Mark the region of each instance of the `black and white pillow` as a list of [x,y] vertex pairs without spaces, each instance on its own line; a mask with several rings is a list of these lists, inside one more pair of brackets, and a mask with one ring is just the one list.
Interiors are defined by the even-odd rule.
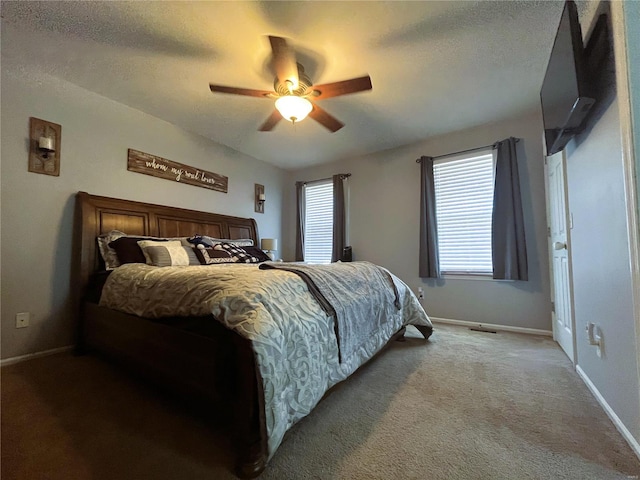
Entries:
[[206,236],[202,237],[214,245],[214,246],[219,243],[228,243],[240,247],[253,246],[255,242],[251,239],[222,239]]
[[270,261],[271,261],[271,259],[264,251],[259,248],[255,246],[243,246],[242,248],[249,254],[254,257],[258,258],[259,262]]
[[221,239],[204,235],[205,236],[197,234],[186,239],[191,244],[195,246],[202,245],[206,248],[214,248],[216,244],[222,243],[226,243],[237,246],[243,247],[255,245],[252,239]]
[[209,248],[204,246],[203,244],[199,244],[194,250],[201,264],[206,265],[216,264],[221,263],[235,263],[235,259],[225,250],[217,250],[212,247]]
[[198,248],[199,248],[201,244],[204,248],[213,248],[214,245],[208,238],[198,234],[195,235],[187,238],[187,241],[191,244]]
[[211,247],[212,248],[219,243],[229,243],[238,246],[253,246],[255,242],[251,239],[224,239],[212,237],[205,235],[201,235],[197,234],[187,238],[188,242],[196,246],[200,244],[204,245],[207,248]]
[[228,252],[236,263],[258,263],[262,261],[261,259],[251,254],[244,248],[230,243],[222,242],[215,245],[214,249]]

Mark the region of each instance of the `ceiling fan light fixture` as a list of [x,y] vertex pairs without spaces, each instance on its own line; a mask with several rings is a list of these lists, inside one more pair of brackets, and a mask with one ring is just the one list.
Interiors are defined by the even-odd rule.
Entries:
[[276,100],[275,105],[276,109],[279,111],[283,118],[293,123],[299,122],[306,118],[313,108],[312,103],[305,98],[293,95],[287,95],[281,97]]
[[272,53],[272,65],[275,75],[273,87],[273,91],[250,89],[213,84],[209,84],[210,90],[214,93],[221,93],[275,99],[275,108],[257,130],[264,132],[270,132],[283,118],[295,124],[310,115],[312,119],[333,133],[341,129],[345,125],[319,106],[315,101],[364,91],[372,89],[371,78],[367,75],[356,78],[314,86],[312,81],[305,72],[303,65],[296,61],[295,54],[285,38],[268,35]]

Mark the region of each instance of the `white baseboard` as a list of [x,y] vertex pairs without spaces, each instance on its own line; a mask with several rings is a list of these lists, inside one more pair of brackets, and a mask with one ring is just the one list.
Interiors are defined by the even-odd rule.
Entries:
[[579,375],[613,423],[616,428],[627,442],[639,459],[640,457],[640,443],[635,439],[603,397],[584,371],[578,364],[575,369]]
[[468,321],[450,319],[434,317],[430,317],[433,323],[438,323],[449,324],[469,327],[486,329],[498,331],[505,331],[509,332],[548,336],[552,336],[554,334],[549,330],[536,329],[521,327],[510,326],[494,324],[472,322]]
[[13,364],[33,359],[35,358],[47,356],[59,353],[70,351],[74,348],[71,344],[70,346],[61,347],[44,351],[32,353],[20,356],[12,357],[0,360],[0,367],[2,367]]

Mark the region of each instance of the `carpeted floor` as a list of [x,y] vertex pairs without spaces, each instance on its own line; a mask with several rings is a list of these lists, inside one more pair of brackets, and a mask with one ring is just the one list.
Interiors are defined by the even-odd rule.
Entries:
[[[395,343],[338,388],[290,432],[260,479],[394,479],[630,479],[640,475],[640,461],[621,437],[555,343],[547,338],[507,333],[489,334],[439,324],[429,344],[410,331],[408,341]],[[233,451],[222,430],[203,422],[177,402],[165,399],[151,388],[141,384],[96,357],[61,354],[2,368],[1,480],[60,479],[68,480],[133,479],[233,479]]]

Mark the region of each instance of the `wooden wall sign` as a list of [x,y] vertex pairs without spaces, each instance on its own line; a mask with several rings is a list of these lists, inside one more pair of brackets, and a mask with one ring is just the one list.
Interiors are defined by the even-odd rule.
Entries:
[[128,149],[128,165],[127,170],[169,180],[210,189],[222,192],[227,194],[228,188],[228,177],[192,167],[157,156],[132,149]]
[[55,176],[59,176],[60,170],[61,130],[61,125],[33,117],[30,117],[29,142],[29,150],[28,171],[31,172]]

